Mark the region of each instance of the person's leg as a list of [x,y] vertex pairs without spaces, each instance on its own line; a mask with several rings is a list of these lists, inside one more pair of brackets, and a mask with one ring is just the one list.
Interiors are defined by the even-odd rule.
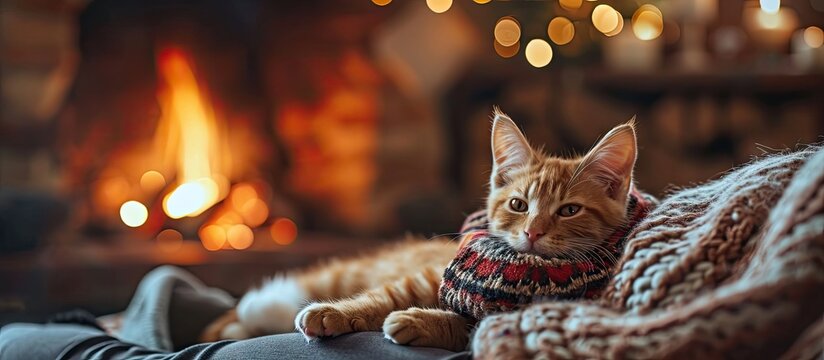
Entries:
[[395,344],[385,338],[382,332],[356,332],[332,338],[318,340],[307,343],[300,333],[292,333],[268,336],[232,342],[216,350],[212,355],[214,359],[327,359],[342,360],[381,359],[443,359],[457,354],[447,350],[431,348],[403,346]]
[[88,326],[60,324],[41,324],[13,323],[0,328],[0,359],[6,360],[27,359],[57,359],[67,349],[85,340],[106,335],[101,331]]
[[122,359],[141,360],[218,359],[336,359],[340,360],[374,358],[410,359],[437,359],[456,355],[448,350],[397,345],[387,340],[378,332],[363,332],[307,343],[301,334],[295,333],[268,336],[239,341],[224,341],[193,345],[176,352],[167,352],[151,350],[141,346],[121,341],[91,327],[66,324],[10,324],[0,330],[0,359],[9,360],[67,359],[114,360]]

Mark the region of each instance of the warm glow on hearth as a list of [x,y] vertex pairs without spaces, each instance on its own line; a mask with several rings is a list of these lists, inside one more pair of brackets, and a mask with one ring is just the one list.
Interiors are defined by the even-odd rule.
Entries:
[[181,233],[176,230],[172,229],[165,229],[159,233],[156,237],[157,245],[161,250],[170,252],[178,250],[182,245],[183,241],[183,237]]
[[297,227],[295,223],[291,220],[286,218],[280,218],[273,223],[270,228],[270,234],[274,242],[280,245],[286,245],[290,244],[295,241],[297,234]]
[[242,224],[237,224],[229,227],[226,232],[227,236],[227,241],[231,247],[238,250],[242,250],[247,248],[253,244],[254,238],[254,234],[252,230],[247,226]]
[[246,204],[248,202],[258,198],[257,190],[251,185],[247,183],[239,184],[234,186],[231,192],[230,197],[231,204],[235,211],[241,211]]
[[227,240],[227,236],[226,232],[222,226],[216,225],[209,225],[202,228],[199,232],[199,236],[201,240],[202,244],[207,250],[214,251],[221,249]]
[[245,223],[250,226],[255,227],[262,225],[268,218],[269,212],[267,205],[263,200],[257,198],[246,202],[240,211],[240,213]]

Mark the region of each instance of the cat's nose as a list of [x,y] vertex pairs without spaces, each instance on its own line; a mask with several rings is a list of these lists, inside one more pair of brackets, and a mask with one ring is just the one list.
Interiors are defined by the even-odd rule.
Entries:
[[531,242],[535,242],[540,238],[546,234],[537,230],[527,230],[523,232],[527,235],[527,239]]

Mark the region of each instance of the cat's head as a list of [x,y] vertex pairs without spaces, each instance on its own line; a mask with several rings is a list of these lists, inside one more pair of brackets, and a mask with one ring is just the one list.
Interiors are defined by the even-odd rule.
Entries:
[[637,154],[634,119],[611,130],[585,155],[573,158],[564,158],[548,155],[532,147],[514,122],[496,108],[492,130],[492,144],[493,162],[487,206],[490,233],[506,240],[515,250],[543,255],[585,258],[605,256],[604,242],[616,229],[626,223],[626,210],[633,179],[632,174]]

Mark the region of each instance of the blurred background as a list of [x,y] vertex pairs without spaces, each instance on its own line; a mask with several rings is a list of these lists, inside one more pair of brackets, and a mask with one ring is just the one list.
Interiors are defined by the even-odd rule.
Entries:
[[709,179],[762,153],[819,141],[824,131],[824,0],[497,1],[493,0],[333,0],[321,2],[244,0],[0,0],[0,324],[14,320],[42,321],[49,313],[81,306],[99,315],[124,309],[142,274],[161,263],[185,266],[210,285],[222,287],[237,295],[275,271],[306,265],[327,256],[353,253],[413,233],[429,237],[457,232],[464,215],[482,207],[490,165],[489,135],[491,106],[498,105],[523,127],[529,139],[556,154],[582,153],[613,126],[637,115],[640,152],[635,174],[640,187],[656,195]]

